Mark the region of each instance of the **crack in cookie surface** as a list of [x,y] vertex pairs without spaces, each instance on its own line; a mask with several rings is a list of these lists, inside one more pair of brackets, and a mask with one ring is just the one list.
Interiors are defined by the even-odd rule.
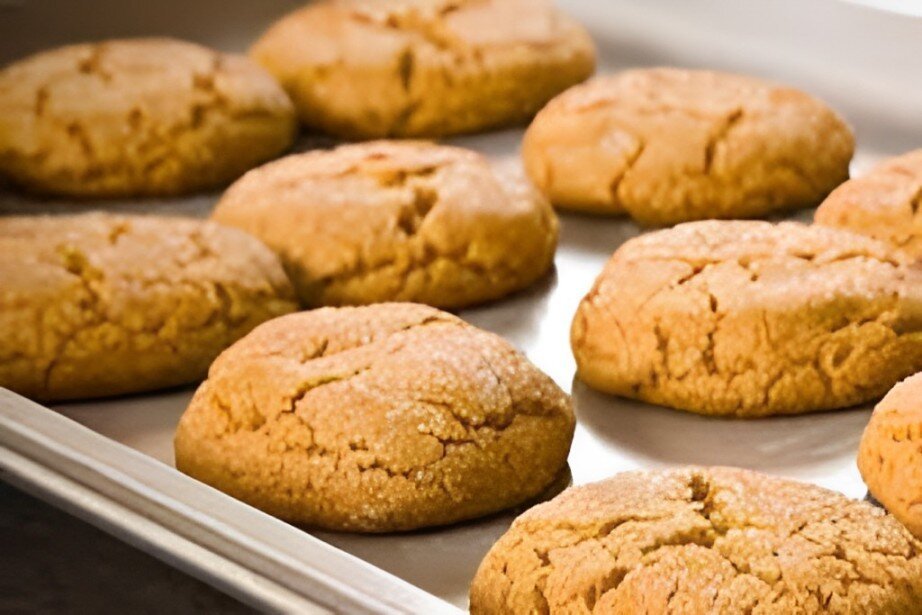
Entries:
[[731,74],[662,68],[634,70],[592,80],[556,97],[538,114],[523,140],[523,156],[530,176],[556,206],[605,213],[627,213],[644,225],[662,226],[705,218],[746,218],[816,204],[848,176],[848,164],[854,149],[854,139],[848,126],[823,103],[795,90]]
[[0,170],[22,186],[40,192],[100,196],[172,194],[211,186],[234,177],[264,159],[288,147],[294,135],[294,112],[284,92],[258,67],[241,58],[220,54],[196,45],[165,39],[134,39],[65,47],[31,56],[0,71],[0,127],[4,136],[0,144]]
[[[352,139],[395,137],[438,137],[524,122],[555,94],[588,77],[595,66],[595,51],[587,33],[544,0],[490,0],[450,3],[376,1],[319,2],[282,18],[254,45],[251,54],[278,78],[294,99],[304,124]],[[359,95],[353,84],[360,79],[364,87]]]
[[471,613],[565,612],[784,613],[851,613],[857,609],[883,613],[913,612],[922,596],[922,546],[891,517],[873,507],[814,486],[728,468],[693,468],[655,472],[629,472],[596,484],[575,488],[523,514],[485,557],[471,589]]
[[860,236],[789,223],[776,226],[760,222],[706,222],[689,224],[632,240],[615,253],[574,317],[571,341],[583,381],[604,391],[705,414],[752,416],[840,408],[872,399],[900,379],[922,367],[922,298],[918,290],[919,274],[900,253]]
[[185,383],[203,376],[209,362],[227,345],[263,321],[294,309],[293,292],[276,258],[262,244],[236,231],[193,220],[144,218],[95,214],[81,216],[43,217],[9,217],[0,222],[0,277],[3,281],[0,309],[0,382],[29,397],[52,399],[118,394]]
[[[519,173],[493,168],[482,156],[466,150],[417,142],[374,142],[289,157],[248,174],[226,193],[212,215],[217,221],[238,227],[263,239],[280,254],[306,306],[359,304],[380,301],[412,301],[453,308],[491,300],[525,287],[537,280],[551,266],[557,239],[558,222],[550,206]],[[287,222],[289,216],[299,221],[297,227]]]
[[537,495],[552,482],[565,462],[574,425],[568,397],[504,341],[434,309],[412,304],[383,304],[362,308],[327,308],[282,319],[259,328],[219,358],[180,423],[176,443],[180,469],[276,515],[292,521],[334,529],[388,531],[448,523],[510,507]]

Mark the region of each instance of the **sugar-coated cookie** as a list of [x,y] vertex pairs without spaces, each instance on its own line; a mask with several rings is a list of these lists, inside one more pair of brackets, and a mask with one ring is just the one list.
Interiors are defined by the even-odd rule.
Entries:
[[844,228],[890,242],[918,259],[922,259],[922,148],[882,162],[865,175],[848,181],[833,191],[817,210],[815,216],[815,223],[836,227]]
[[922,369],[922,271],[904,254],[886,244],[848,231],[793,223],[774,224],[757,221],[706,221],[685,224],[630,240],[616,251],[579,307],[572,326],[571,339],[580,378],[594,389],[703,414],[750,417],[839,408],[874,400],[907,375]]
[[271,76],[247,58],[220,53],[195,44],[168,39],[125,39],[63,47],[29,56],[0,70],[0,173],[24,188],[43,193],[88,197],[172,195],[213,187],[232,180],[245,171],[290,147],[297,126],[291,101]]
[[595,79],[564,92],[543,108],[527,131],[523,145],[523,156],[530,176],[557,207],[600,213],[626,213],[644,225],[668,225],[697,219],[754,217],[817,204],[834,188],[848,178],[848,167],[855,146],[851,129],[828,106],[803,92],[757,79],[725,73],[666,68],[632,70]]
[[573,488],[521,515],[482,561],[470,591],[472,615],[495,615],[527,613],[669,614],[684,615],[760,613],[764,615],[873,613],[884,615],[918,614],[922,603],[922,545],[891,516],[874,506],[813,485],[734,468],[685,468],[622,474],[601,482]]
[[309,127],[348,138],[433,137],[469,132],[525,122],[556,94],[588,77],[594,69],[595,53],[591,40],[583,28],[556,10],[548,0],[319,0],[285,17],[268,30],[250,51],[252,56],[278,78],[293,99],[302,122]]
[[335,530],[385,532],[445,524],[480,516],[523,503],[543,492],[564,468],[575,424],[569,397],[507,342],[436,309],[414,304],[379,304],[374,306],[321,309],[282,317],[261,326],[217,358],[181,420],[174,440],[179,470],[286,521]]
[[40,400],[76,399],[145,391],[193,382],[203,378],[211,361],[226,347],[264,321],[296,309],[294,293],[276,256],[257,240],[237,230],[193,219],[90,214],[77,216],[0,218],[0,386]]
[[862,438],[858,458],[859,469],[872,495],[881,503],[917,537],[922,537],[922,372],[896,385],[876,407]]
[[250,172],[228,190],[213,212],[214,220],[252,233],[278,252],[306,306],[364,304],[385,301],[412,301],[449,309],[492,300],[527,286],[545,274],[552,264],[557,238],[557,220],[551,206],[515,168],[493,168],[483,156],[468,150],[426,143],[380,141],[290,156]]

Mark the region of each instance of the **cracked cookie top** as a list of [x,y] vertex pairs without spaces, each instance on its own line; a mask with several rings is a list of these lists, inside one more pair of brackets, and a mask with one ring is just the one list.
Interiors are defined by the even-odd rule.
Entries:
[[578,309],[570,335],[581,381],[603,391],[699,413],[748,417],[838,408],[874,400],[902,378],[922,369],[922,272],[903,252],[859,234],[820,226],[750,221],[710,221],[685,224],[630,240],[617,250]]
[[246,58],[224,54],[194,44],[168,39],[128,39],[67,46],[30,56],[0,70],[0,171],[21,186],[37,192],[98,197],[177,194],[220,185],[287,148],[294,139],[295,119],[291,101],[270,75]]
[[892,517],[869,504],[811,485],[732,468],[685,468],[672,470],[624,473],[604,481],[567,490],[552,501],[537,506],[520,516],[484,559],[471,587],[472,614],[533,613],[761,613],[768,614],[871,613],[890,614],[915,613],[922,602],[922,546]]
[[922,148],[882,162],[862,177],[850,180],[834,190],[816,211],[815,220],[817,224],[844,228],[886,241],[904,250],[917,259],[922,259]]
[[0,218],[0,385],[32,398],[50,400],[95,397],[150,390],[193,382],[204,376],[208,366],[219,352],[263,321],[296,309],[293,291],[276,256],[259,241],[239,231],[192,219],[89,214],[76,216]]
[[444,524],[480,516],[523,503],[546,489],[564,467],[574,428],[574,418],[568,396],[504,340],[435,309],[415,304],[379,304],[360,308],[326,308],[283,317],[262,325],[218,357],[180,422],[175,439],[177,468],[186,473],[287,521],[337,530],[381,532]]
[[864,480],[873,496],[881,503],[915,535],[922,538],[922,445],[922,373],[913,376],[896,385],[876,407],[863,435],[858,456],[858,466]]
[[433,137],[480,130],[526,121],[554,95],[589,76],[594,69],[595,53],[591,40],[583,28],[556,10],[548,0],[326,0],[310,4],[280,20],[252,47],[251,55],[278,78],[296,103],[303,124],[348,138]]
[[279,253],[306,306],[374,303],[382,301],[411,301],[453,308],[495,299],[533,283],[551,267],[557,239],[557,220],[549,204],[514,167],[494,169],[483,156],[468,150],[419,142],[394,142],[380,141],[290,156],[250,172],[227,191],[212,214],[216,221],[241,228],[260,238]]
[[591,80],[558,96],[542,110],[528,129],[523,144],[523,155],[529,175],[557,206],[595,212],[626,213],[645,225],[666,225],[704,218],[745,218],[816,204],[848,177],[848,166],[855,146],[852,131],[827,105],[802,92],[753,78],[717,72],[658,68],[633,70]]

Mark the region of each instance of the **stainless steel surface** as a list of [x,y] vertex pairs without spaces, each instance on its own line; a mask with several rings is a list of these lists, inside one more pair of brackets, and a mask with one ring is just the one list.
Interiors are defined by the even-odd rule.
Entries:
[[[601,395],[573,380],[574,366],[568,343],[568,327],[576,305],[615,246],[638,231],[630,222],[606,223],[592,218],[565,216],[555,275],[529,292],[494,305],[461,312],[462,317],[476,325],[500,333],[513,342],[564,388],[572,391],[579,421],[569,462],[575,484],[597,480],[626,469],[693,463],[741,466],[811,481],[859,498],[866,492],[854,465],[854,455],[869,410],[862,409],[751,421],[710,419]],[[509,525],[514,515],[506,514],[453,527],[389,536],[368,536],[313,532],[316,536],[458,606],[465,607],[468,585],[482,556]],[[172,464],[171,433],[192,392],[178,391],[165,395],[59,406],[59,411],[80,423],[167,463]]]
[[[590,25],[602,54],[602,71],[630,65],[670,64],[704,66],[749,72],[797,84],[831,101],[857,127],[860,146],[852,172],[859,172],[877,158],[922,145],[922,126],[917,119],[922,93],[916,65],[922,39],[922,20],[833,0],[661,0],[653,2],[562,0],[558,3]],[[496,304],[462,312],[462,318],[507,337],[573,395],[579,421],[570,460],[574,483],[585,483],[627,469],[692,463],[734,465],[807,480],[859,498],[866,494],[853,460],[868,407],[806,416],[745,421],[709,419],[600,395],[573,381],[574,367],[567,334],[575,307],[612,251],[640,230],[630,221],[564,215],[555,273],[528,291]],[[111,451],[95,461],[109,488],[121,488],[125,469],[132,469],[131,484],[143,486],[115,503],[134,510],[174,505],[190,516],[195,532],[208,530],[208,540],[179,538],[203,548],[204,552],[190,553],[182,546],[168,556],[230,588],[246,588],[247,578],[221,572],[223,564],[240,564],[251,573],[261,554],[269,557],[282,547],[290,565],[277,575],[256,564],[262,581],[281,584],[279,600],[305,575],[309,577],[320,560],[299,556],[297,548],[319,549],[305,532],[269,519],[175,473],[172,469],[172,431],[192,392],[188,389],[120,399],[58,406],[61,414],[135,451],[128,466],[109,466],[109,453],[121,460],[128,453]],[[289,8],[294,2],[159,2],[120,16],[115,1],[80,2],[80,6],[110,7],[107,13],[75,11],[73,2],[56,3],[57,17],[49,0],[36,0],[17,9],[0,9],[0,57],[10,57],[49,44],[102,35],[167,32],[238,50],[273,16]],[[316,532],[312,535],[459,607],[465,607],[468,584],[483,554],[512,521],[512,513],[457,526],[390,536],[364,536]],[[40,431],[52,423],[63,442],[31,442],[26,461],[66,443],[77,455],[108,447],[103,440],[70,439],[72,427],[41,413],[11,416],[0,405],[0,444],[16,446],[21,421]],[[61,489],[61,501],[86,515],[96,497],[113,498],[73,473],[64,460],[50,456],[38,460],[40,468],[20,473],[40,489],[50,489],[58,476],[77,484]],[[410,602],[398,597],[407,586],[375,575],[350,558],[337,571],[352,588],[409,608]],[[201,195],[191,199],[106,205],[122,210],[164,211],[202,215],[217,195]],[[455,140],[500,159],[516,157],[520,130]],[[98,204],[48,203],[0,192],[0,211],[84,209]],[[143,519],[120,522],[117,514],[103,521],[137,540],[144,536]],[[246,535],[247,556],[239,559],[228,545],[240,539],[239,531]],[[176,519],[155,517],[152,524],[176,533]],[[207,10],[217,11],[212,19],[192,18]],[[49,35],[25,39],[25,29]],[[809,221],[812,211],[794,216]],[[352,565],[362,574],[346,574]],[[11,463],[5,452],[0,465]],[[166,17],[182,13],[182,21]]]

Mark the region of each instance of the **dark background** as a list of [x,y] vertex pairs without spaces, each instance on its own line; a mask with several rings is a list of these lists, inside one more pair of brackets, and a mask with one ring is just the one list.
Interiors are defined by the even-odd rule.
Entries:
[[230,615],[252,613],[250,609],[204,584],[119,541],[103,532],[0,481],[0,613],[77,613],[84,614],[120,612],[136,614],[168,612],[172,615],[219,613]]

